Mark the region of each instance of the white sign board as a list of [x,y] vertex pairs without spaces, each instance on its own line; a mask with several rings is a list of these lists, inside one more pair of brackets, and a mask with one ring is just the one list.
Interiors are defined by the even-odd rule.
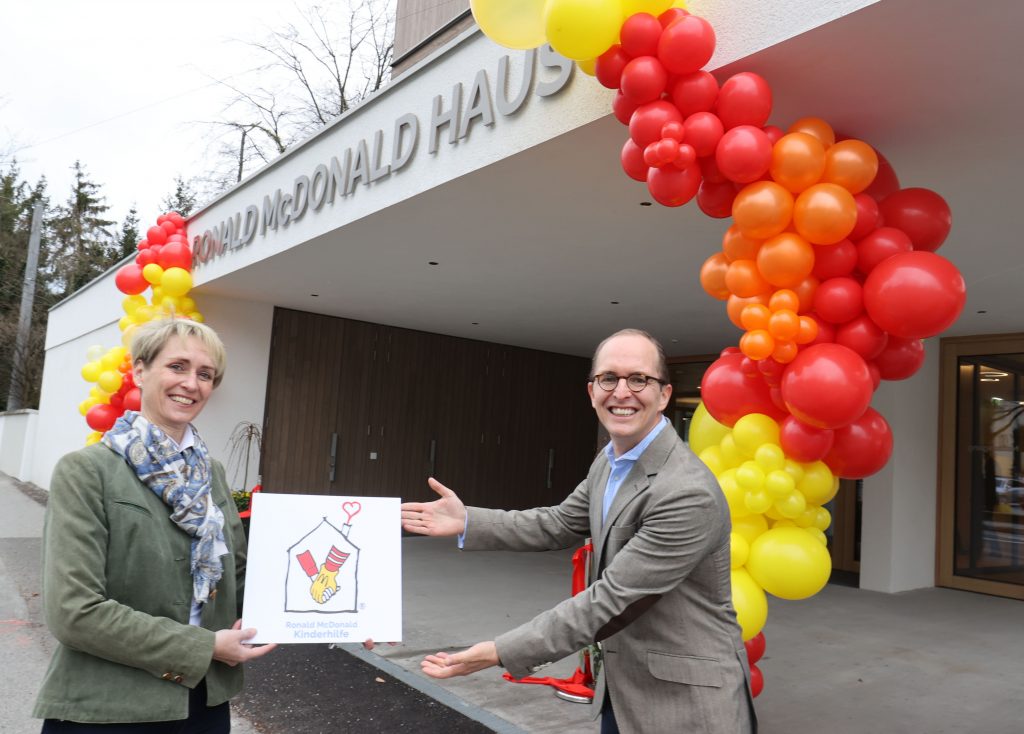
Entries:
[[351,643],[372,639],[379,642],[402,640],[402,601],[400,499],[388,498],[279,494],[262,492],[253,495],[243,613],[243,628],[254,627],[258,631],[253,643]]

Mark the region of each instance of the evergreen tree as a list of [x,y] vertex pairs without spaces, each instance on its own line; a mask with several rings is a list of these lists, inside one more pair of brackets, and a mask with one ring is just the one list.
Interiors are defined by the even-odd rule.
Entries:
[[57,208],[56,216],[49,222],[53,237],[50,263],[55,286],[62,297],[70,295],[101,274],[119,259],[117,245],[108,229],[114,222],[103,217],[109,208],[99,190],[99,185],[89,180],[81,163],[77,160],[73,166],[74,176],[70,195],[65,205]]
[[139,227],[140,223],[136,206],[133,204],[125,218],[117,244],[117,259],[121,260],[133,254],[137,253],[137,245],[141,238]]
[[198,195],[193,184],[193,180],[185,181],[182,176],[175,176],[175,190],[162,200],[162,212],[175,211],[185,218],[190,216],[196,207]]

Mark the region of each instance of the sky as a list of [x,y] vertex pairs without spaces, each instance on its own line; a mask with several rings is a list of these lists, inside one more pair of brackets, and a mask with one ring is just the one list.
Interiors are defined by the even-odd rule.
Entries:
[[107,217],[121,223],[133,203],[137,206],[142,230],[154,224],[164,198],[173,191],[175,175],[187,179],[204,173],[213,150],[211,127],[201,123],[221,116],[229,93],[216,79],[253,87],[259,82],[261,58],[242,41],[258,41],[296,15],[294,4],[286,0],[38,0],[29,2],[5,1],[0,26],[0,154],[13,147],[24,179],[33,183],[45,174],[52,203],[63,203],[69,196],[73,161],[81,160],[90,179],[99,184],[110,208]]

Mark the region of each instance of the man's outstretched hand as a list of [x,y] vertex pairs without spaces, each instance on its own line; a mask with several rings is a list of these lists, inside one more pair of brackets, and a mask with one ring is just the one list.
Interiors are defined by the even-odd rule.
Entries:
[[467,675],[499,664],[499,658],[494,641],[485,641],[477,644],[468,649],[458,653],[450,654],[442,652],[426,656],[421,663],[421,671],[432,678],[448,678]]
[[466,510],[464,504],[453,491],[432,478],[428,478],[428,485],[439,495],[441,499],[425,503],[408,502],[401,505],[402,528],[411,533],[433,536],[455,536],[464,532],[466,521]]

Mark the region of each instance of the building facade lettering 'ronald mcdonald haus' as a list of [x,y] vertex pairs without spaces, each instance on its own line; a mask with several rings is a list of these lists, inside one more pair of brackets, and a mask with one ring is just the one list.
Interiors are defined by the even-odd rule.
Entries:
[[[408,165],[417,152],[422,127],[431,156],[439,153],[442,128],[447,127],[447,142],[452,145],[468,137],[475,122],[492,127],[499,118],[513,116],[523,105],[532,89],[538,97],[548,97],[564,89],[572,77],[575,64],[544,45],[538,49],[524,51],[521,77],[514,97],[508,97],[510,59],[508,55],[500,56],[493,88],[485,68],[478,70],[468,92],[464,94],[462,81],[455,84],[449,97],[439,94],[434,96],[428,124],[423,127],[417,114],[407,113],[395,119],[390,141],[391,157],[385,158],[385,130],[378,129],[341,154],[317,165],[310,174],[296,177],[290,193],[279,188],[263,197],[262,206],[250,205],[193,239],[194,263],[202,264],[249,244],[269,230],[285,227],[308,214],[317,214],[326,205],[354,194],[360,184],[367,185],[385,179]],[[536,63],[557,73],[552,80],[535,80]]]

